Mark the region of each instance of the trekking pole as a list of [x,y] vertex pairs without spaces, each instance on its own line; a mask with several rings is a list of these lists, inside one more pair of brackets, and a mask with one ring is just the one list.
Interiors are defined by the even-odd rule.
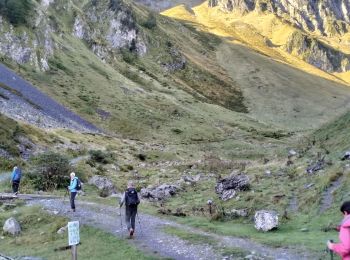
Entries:
[[136,213],[138,221],[140,228],[141,234],[143,237],[143,232],[140,220],[139,214],[137,213]]
[[[333,260],[334,259],[334,255],[333,250],[332,250],[327,247],[327,250],[330,254],[330,259]],[[333,243],[334,241],[333,240],[329,240],[329,242]]]
[[119,212],[120,219],[121,231],[123,230],[122,218],[121,207],[120,205]]
[[65,200],[67,194],[68,196],[68,190],[66,188],[65,193],[63,199],[63,203]]

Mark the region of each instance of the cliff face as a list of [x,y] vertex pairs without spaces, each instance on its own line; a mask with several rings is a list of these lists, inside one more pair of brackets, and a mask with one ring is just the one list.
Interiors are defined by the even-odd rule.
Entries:
[[219,6],[224,11],[230,12],[235,11],[245,13],[256,10],[262,12],[270,12],[286,20],[301,29],[312,32],[316,32],[321,34],[330,36],[336,34],[342,34],[348,31],[350,20],[350,0],[344,0],[335,1],[331,0],[311,1],[305,0],[209,0],[209,6],[212,7]]
[[93,52],[103,60],[113,57],[113,53],[122,48],[126,48],[130,49],[139,55],[146,54],[147,48],[137,27],[133,14],[123,2],[118,0],[104,1],[90,1],[85,5],[78,8],[70,1],[44,0],[39,4],[35,4],[35,8],[36,18],[30,20],[30,22],[24,26],[14,26],[6,19],[0,16],[0,55],[11,59],[20,64],[29,64],[35,67],[37,70],[46,71],[50,69],[49,60],[54,54],[56,48],[60,48],[57,39],[64,39],[64,37],[71,36],[84,40],[89,46]]
[[287,41],[281,48],[289,53],[294,55],[302,59],[308,63],[320,69],[330,73],[339,72],[345,72],[350,70],[350,56],[340,50],[326,44],[322,41],[322,37],[341,37],[350,30],[350,0],[344,0],[335,1],[327,0],[316,1],[296,0],[208,0],[209,7],[216,7],[225,12],[232,12],[244,15],[254,12],[260,14],[273,14],[284,23],[290,24],[296,28],[295,32],[290,35]]

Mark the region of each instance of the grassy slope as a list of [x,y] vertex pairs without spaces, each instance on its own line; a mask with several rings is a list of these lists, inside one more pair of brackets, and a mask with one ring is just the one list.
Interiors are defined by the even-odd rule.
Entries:
[[[46,259],[68,259],[71,255],[70,250],[62,250],[56,251],[54,250],[68,245],[67,233],[60,235],[56,233],[58,229],[66,225],[68,220],[64,218],[55,216],[51,216],[37,208],[20,207],[16,209],[17,213],[15,215],[16,219],[21,223],[22,233],[17,239],[6,235],[0,244],[0,251],[4,254],[15,257],[24,256],[34,256],[43,257]],[[78,248],[78,252],[79,258],[86,259],[155,259],[157,258],[148,256],[136,249],[126,241],[104,232],[87,226],[82,226],[80,229],[80,240],[82,244]],[[9,217],[13,216],[13,212],[5,212],[0,215],[0,223],[2,223]]]
[[[235,168],[239,168],[239,162],[248,162],[247,171],[252,180],[252,191],[240,194],[239,199],[223,203],[224,208],[249,208],[252,214],[255,209],[265,208],[276,209],[282,214],[295,195],[299,200],[301,214],[282,227],[280,232],[271,233],[267,238],[253,230],[250,222],[243,226],[241,220],[227,223],[211,223],[205,219],[186,218],[184,222],[204,227],[208,225],[211,230],[251,237],[271,243],[290,244],[305,244],[307,248],[320,249],[326,235],[319,230],[328,223],[328,217],[335,213],[342,197],[337,197],[333,208],[319,220],[313,217],[317,215],[320,195],[332,180],[336,166],[317,176],[304,176],[308,158],[298,159],[294,167],[285,167],[287,149],[295,146],[299,135],[277,139],[267,137],[279,132],[277,128],[264,122],[272,122],[286,129],[309,129],[331,119],[345,107],[337,110],[345,101],[348,96],[343,86],[311,76],[257,54],[236,44],[227,43],[213,35],[196,31],[197,25],[181,23],[167,18],[158,17],[159,30],[147,31],[151,42],[160,41],[161,47],[157,49],[153,48],[146,57],[127,64],[120,59],[111,64],[104,64],[97,59],[84,43],[68,35],[71,22],[62,21],[67,30],[64,40],[56,39],[66,48],[57,52],[53,64],[64,64],[46,73],[35,72],[30,68],[22,68],[20,72],[44,91],[81,115],[112,132],[150,142],[168,144],[164,151],[141,146],[131,149],[134,144],[121,144],[115,140],[98,140],[93,137],[88,139],[70,132],[58,133],[65,140],[74,140],[84,146],[97,141],[97,147],[107,146],[118,153],[123,163],[129,162],[138,170],[137,176],[132,172],[108,173],[119,188],[123,187],[127,179],[137,178],[140,185],[171,183],[178,179],[190,165],[207,154],[228,159],[236,165],[221,166],[222,160],[216,165],[200,165],[193,173],[201,172],[207,174],[213,171],[225,175]],[[202,78],[216,83],[218,77],[231,85],[233,90],[241,89],[246,97],[244,101],[251,111],[247,116],[219,106],[223,100],[215,100],[215,95],[209,95],[210,90],[215,90],[215,84],[208,89],[203,81],[197,86],[195,75],[199,71]],[[185,192],[166,202],[165,206],[174,209],[182,206],[186,213],[200,214],[197,209],[204,207],[208,198],[218,199],[213,190],[215,179],[199,183],[196,187],[188,187]],[[165,36],[182,51],[190,63],[190,69],[172,74],[165,74],[157,64],[156,54],[167,55],[166,42],[162,41]],[[164,160],[181,160],[184,164],[170,169],[160,175],[160,166],[135,167],[138,162],[132,156],[139,151],[145,152],[149,157],[148,162],[158,162]],[[309,222],[311,231],[308,240],[297,240],[305,234],[298,231]],[[96,108],[111,112],[111,117],[103,121],[96,112]],[[148,13],[141,8],[135,7],[139,19],[145,18]],[[330,109],[319,114],[320,104],[328,105]],[[300,96],[297,111],[293,111],[296,94]],[[274,117],[281,107],[286,110],[284,115]],[[255,85],[262,83],[264,91],[254,90]],[[269,178],[263,175],[266,169],[274,173]],[[303,185],[315,183],[314,188],[306,190]],[[269,164],[263,165],[264,157],[270,160]],[[286,195],[276,200],[275,195]],[[314,82],[322,87],[313,88]],[[240,69],[237,64],[247,66]],[[326,90],[324,85],[329,85],[330,89]],[[275,93],[279,86],[284,86]],[[317,237],[315,241],[309,239]]]

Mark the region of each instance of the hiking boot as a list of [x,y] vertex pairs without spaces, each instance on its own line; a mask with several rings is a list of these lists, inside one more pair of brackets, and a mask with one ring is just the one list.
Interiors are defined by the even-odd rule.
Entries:
[[129,232],[130,238],[132,238],[134,233],[134,230],[131,228]]

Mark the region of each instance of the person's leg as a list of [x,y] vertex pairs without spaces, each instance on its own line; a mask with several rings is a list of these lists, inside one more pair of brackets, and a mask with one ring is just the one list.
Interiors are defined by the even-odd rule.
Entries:
[[135,229],[135,220],[137,213],[137,207],[133,207],[131,213],[131,226],[134,231]]
[[14,181],[12,183],[12,187],[13,193],[17,193],[18,192],[19,184],[18,182]]
[[130,223],[130,219],[131,215],[130,207],[126,206],[125,207],[125,221],[127,226],[127,230],[129,231],[131,227]]
[[75,210],[75,199],[77,192],[71,192],[70,197],[71,208],[74,212]]

